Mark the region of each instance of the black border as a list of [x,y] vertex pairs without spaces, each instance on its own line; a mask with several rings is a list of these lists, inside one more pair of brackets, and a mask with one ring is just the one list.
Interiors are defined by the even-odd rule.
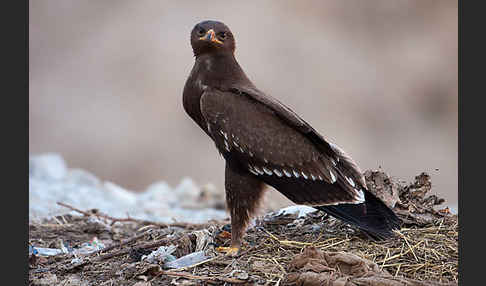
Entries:
[[[21,285],[28,285],[28,211],[28,153],[28,80],[29,76],[28,69],[28,25],[29,1],[10,1],[4,3],[2,22],[3,33],[2,38],[2,67],[3,71],[2,82],[2,106],[3,110],[2,117],[2,156],[3,170],[2,178],[7,184],[2,185],[2,205],[1,209],[2,235],[2,251],[1,256],[5,262],[3,279],[8,282],[4,284]],[[17,281],[13,283],[7,283],[11,280]]]
[[[484,262],[480,261],[485,238],[482,233],[485,224],[484,189],[482,181],[485,177],[484,173],[485,169],[481,152],[485,146],[483,138],[485,132],[484,105],[478,100],[485,97],[483,84],[485,81],[484,62],[484,53],[486,49],[484,38],[484,24],[482,20],[484,11],[481,7],[472,5],[484,3],[480,1],[458,1],[458,93],[458,152],[458,195],[459,217],[459,285],[483,285],[482,278]],[[468,138],[467,134],[473,134],[472,139]],[[464,3],[469,4],[465,8]],[[478,260],[473,256],[478,256]]]
[[[484,53],[484,24],[480,22],[484,10],[471,5],[481,1],[458,1],[458,144],[458,177],[459,245],[459,285],[476,285],[481,274],[483,263],[472,258],[482,247],[484,239],[481,232],[484,224],[483,199],[476,196],[485,193],[479,182],[484,176],[484,167],[477,153],[485,147],[481,139],[485,132],[482,104],[471,101],[485,96],[480,84],[484,79],[485,72],[480,65],[484,61],[484,57],[477,57]],[[2,208],[4,228],[2,247],[5,251],[1,257],[9,264],[3,270],[13,271],[5,279],[23,280],[28,286],[28,163],[29,151],[28,147],[29,57],[29,1],[9,1],[15,9],[3,8],[7,15],[3,28],[7,33],[3,38],[3,48],[8,50],[3,54],[6,63],[3,67],[5,75],[2,82],[6,85],[3,96],[3,106],[7,108],[4,117],[4,141],[7,145],[3,150],[10,164],[4,164],[4,178],[9,180],[9,186],[3,189],[4,207]],[[465,162],[475,162],[479,165],[466,170]],[[477,134],[473,140],[467,138],[468,129]],[[465,67],[477,64],[473,71],[465,72]],[[15,108],[10,110],[11,105],[6,102],[14,102]],[[469,34],[470,43],[464,45]],[[464,3],[468,4],[469,10],[465,10]],[[19,160],[21,153],[23,160]],[[465,85],[462,79],[466,79]]]

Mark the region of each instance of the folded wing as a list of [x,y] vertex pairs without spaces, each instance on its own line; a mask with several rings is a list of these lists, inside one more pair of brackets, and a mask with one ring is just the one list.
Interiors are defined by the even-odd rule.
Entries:
[[309,125],[284,105],[256,91],[244,91],[232,89],[228,91],[212,90],[206,90],[201,99],[201,111],[206,121],[208,129],[217,147],[229,163],[260,177],[262,181],[272,186],[296,203],[318,206],[327,205],[335,205],[345,203],[356,204],[363,203],[365,198],[362,189],[364,182],[361,173],[354,162],[343,152],[338,147],[327,142]]

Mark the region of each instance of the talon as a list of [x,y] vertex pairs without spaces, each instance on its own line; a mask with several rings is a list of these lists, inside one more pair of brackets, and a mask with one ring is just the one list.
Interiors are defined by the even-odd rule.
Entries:
[[217,246],[216,251],[220,252],[225,253],[225,256],[229,256],[234,257],[238,255],[240,248],[236,247],[218,247]]

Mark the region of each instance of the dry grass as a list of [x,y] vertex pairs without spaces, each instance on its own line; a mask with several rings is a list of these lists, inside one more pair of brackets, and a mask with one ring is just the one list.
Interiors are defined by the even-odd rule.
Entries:
[[[82,285],[71,281],[86,281],[93,285],[133,285],[137,282],[143,282],[147,285],[167,285],[171,283],[179,285],[256,285],[288,285],[290,275],[300,271],[292,268],[292,261],[308,247],[314,247],[322,251],[351,253],[373,262],[393,278],[419,281],[405,285],[436,285],[440,282],[450,285],[458,285],[458,217],[445,211],[435,211],[432,207],[438,199],[424,196],[430,186],[427,176],[420,175],[415,183],[400,189],[400,201],[395,210],[405,223],[395,237],[381,242],[371,241],[355,229],[335,219],[317,211],[299,219],[294,215],[269,215],[257,221],[255,225],[247,231],[241,253],[237,258],[226,257],[214,251],[215,246],[229,246],[229,238],[221,229],[228,221],[210,222],[204,225],[179,224],[169,225],[151,224],[143,221],[111,218],[102,214],[82,211],[83,217],[67,215],[50,219],[41,224],[30,224],[29,243],[39,247],[54,247],[61,240],[75,247],[95,237],[108,242],[107,248],[83,258],[81,262],[71,263],[73,257],[69,254],[46,258],[31,256],[29,276],[31,284],[36,285],[43,279],[50,279],[48,284]],[[191,266],[179,269],[164,270],[162,266],[141,261],[141,255],[149,253],[161,245],[177,244],[175,256],[179,257],[195,252],[201,237],[206,241],[205,248],[209,258]]]

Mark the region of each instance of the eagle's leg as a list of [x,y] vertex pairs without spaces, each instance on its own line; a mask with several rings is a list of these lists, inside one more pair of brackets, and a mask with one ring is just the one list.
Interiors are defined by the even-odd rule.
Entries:
[[224,252],[228,255],[234,256],[237,255],[240,249],[242,238],[245,232],[248,222],[258,207],[263,194],[264,184],[255,176],[244,170],[226,164],[225,177],[226,200],[231,219],[231,246],[228,248],[220,248],[219,250]]

